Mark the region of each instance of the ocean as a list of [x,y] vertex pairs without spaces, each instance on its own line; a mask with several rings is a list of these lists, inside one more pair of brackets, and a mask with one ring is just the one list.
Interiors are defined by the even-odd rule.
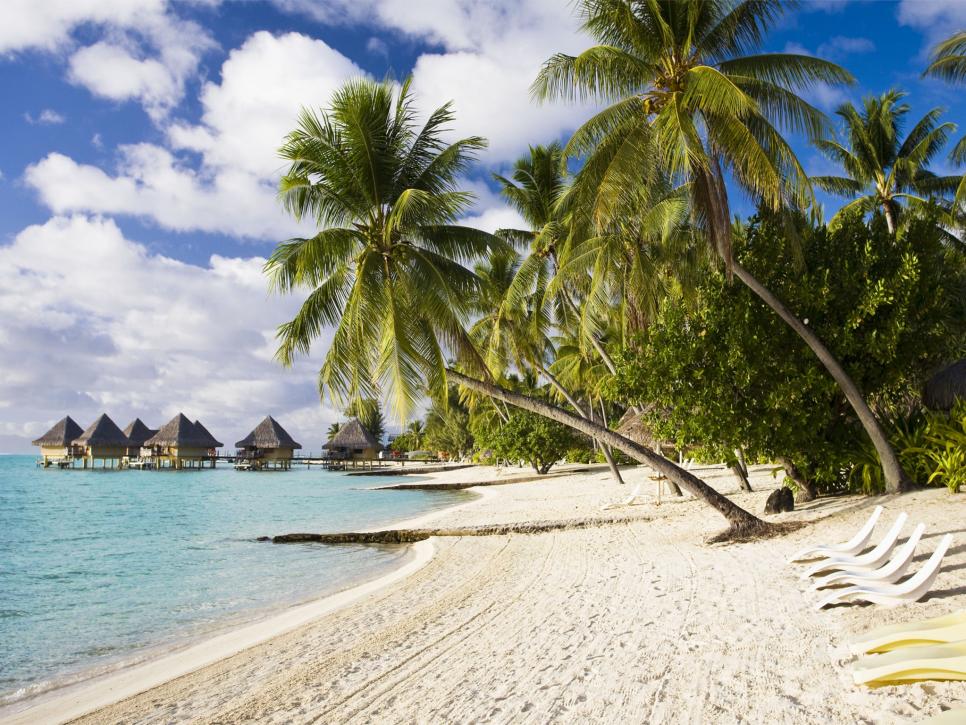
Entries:
[[404,562],[407,546],[319,545],[272,545],[255,539],[284,533],[360,530],[416,516],[466,500],[468,494],[457,491],[367,491],[398,479],[385,477],[357,477],[298,466],[290,472],[237,472],[223,462],[218,469],[199,471],[91,471],[36,468],[34,456],[0,456],[0,706],[145,658],[294,604],[329,594],[378,576]]

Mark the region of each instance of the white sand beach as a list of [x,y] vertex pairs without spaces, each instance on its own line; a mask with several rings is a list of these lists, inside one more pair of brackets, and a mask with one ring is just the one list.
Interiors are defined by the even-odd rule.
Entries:
[[[403,525],[463,526],[612,516],[618,523],[537,533],[433,538],[419,544],[405,570],[335,598],[297,608],[250,627],[246,635],[200,647],[193,661],[180,653],[52,697],[6,719],[15,722],[55,722],[78,717],[88,723],[145,722],[714,722],[916,722],[950,708],[966,708],[966,682],[938,682],[868,689],[852,684],[848,638],[880,625],[935,616],[966,607],[966,497],[935,489],[897,497],[825,499],[771,519],[810,523],[783,537],[738,544],[707,544],[706,539],[724,527],[717,514],[690,498],[655,501],[646,468],[627,469],[628,486],[619,487],[600,469],[480,489],[477,500]],[[846,540],[865,520],[876,503],[885,506],[884,523],[904,509],[911,517],[904,536],[920,521],[928,527],[916,559],[923,562],[946,531],[955,538],[933,592],[922,602],[893,609],[859,605],[814,611],[815,594],[785,559],[805,544]],[[757,513],[776,483],[768,467],[758,466],[751,477],[755,493],[740,493],[730,473],[721,467],[698,469],[697,475]],[[492,480],[525,472],[475,468],[433,475],[440,482]],[[641,481],[649,501],[601,513],[600,506],[623,499]]]

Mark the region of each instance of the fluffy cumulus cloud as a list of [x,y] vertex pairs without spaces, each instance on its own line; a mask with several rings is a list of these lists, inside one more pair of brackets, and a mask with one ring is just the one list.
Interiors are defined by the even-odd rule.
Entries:
[[0,248],[0,272],[6,281],[0,290],[0,415],[0,442],[19,449],[67,412],[84,425],[105,410],[122,426],[136,415],[157,426],[179,411],[202,419],[221,441],[231,445],[266,414],[276,415],[307,448],[318,451],[324,427],[337,417],[335,411],[320,406],[313,380],[319,357],[317,353],[286,372],[273,359],[275,327],[297,310],[297,299],[268,296],[261,258],[233,259],[213,256],[204,268],[150,253],[142,246],[126,239],[112,220],[83,216],[57,217],[22,231],[10,245]]
[[950,34],[956,29],[966,25],[966,4],[960,0],[901,0],[898,9],[897,16],[900,23],[925,31],[929,37],[944,37]]
[[[0,53],[9,54],[32,49],[66,54],[68,62],[68,79],[99,96],[117,101],[135,100],[141,103],[154,120],[161,121],[183,97],[186,80],[195,72],[202,54],[215,45],[208,33],[195,23],[179,18],[167,0],[8,0],[4,6],[4,17],[0,27]],[[101,37],[88,45],[80,44],[75,31],[81,27],[94,29],[94,35]]]
[[[27,169],[25,179],[47,206],[57,213],[86,212],[136,215],[153,221],[161,227],[178,231],[197,230],[226,233],[245,238],[277,240],[309,231],[284,215],[276,200],[277,181],[283,166],[276,153],[284,137],[294,127],[301,105],[325,105],[334,90],[347,79],[364,74],[358,66],[325,43],[297,33],[278,36],[258,31],[228,56],[221,70],[220,82],[207,82],[201,93],[202,116],[198,124],[171,123],[167,130],[169,148],[147,143],[120,146],[113,174],[93,165],[80,164],[65,155],[53,153]],[[201,162],[183,163],[177,154],[185,150],[197,153]]]
[[452,100],[456,114],[453,134],[485,136],[491,145],[482,158],[491,165],[507,162],[525,152],[529,144],[545,142],[574,130],[593,111],[590,106],[558,103],[539,105],[530,98],[530,87],[544,61],[556,52],[576,53],[592,44],[590,39],[579,32],[579,22],[572,5],[553,0],[464,0],[460,2],[436,0],[414,3],[409,0],[336,0],[324,4],[303,0],[276,0],[276,4],[288,11],[307,13],[321,22],[377,25],[441,47],[441,51],[421,54],[413,69],[414,89],[427,110]]

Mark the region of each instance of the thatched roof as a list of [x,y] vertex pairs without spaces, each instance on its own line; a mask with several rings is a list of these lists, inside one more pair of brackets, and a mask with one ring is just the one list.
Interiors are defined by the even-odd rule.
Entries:
[[966,358],[948,366],[934,375],[924,386],[923,395],[923,403],[928,407],[935,410],[951,410],[957,398],[966,400]]
[[131,442],[128,438],[107,414],[102,414],[78,437],[74,440],[74,444],[85,446],[130,446]]
[[180,413],[167,423],[154,435],[144,442],[146,446],[187,447],[206,448],[210,447],[210,433],[200,431],[184,414]]
[[194,425],[198,432],[207,442],[205,447],[212,448],[218,448],[223,446],[224,444],[216,439],[199,420],[195,420]]
[[32,441],[32,445],[50,447],[65,447],[78,437],[83,434],[83,429],[69,416],[65,416],[50,429],[38,439]]
[[158,430],[148,428],[139,418],[135,418],[123,431],[130,441],[133,446],[141,446],[150,438],[158,432]]
[[644,420],[642,415],[629,410],[621,417],[617,426],[616,431],[625,437],[652,450],[658,445],[664,443],[656,437],[651,428]]
[[348,449],[381,447],[379,442],[357,419],[353,419],[341,426],[337,433],[322,447],[326,449],[333,449],[344,448]]
[[253,447],[267,449],[298,449],[302,448],[275,419],[267,415],[253,430],[250,434],[235,444],[238,448]]

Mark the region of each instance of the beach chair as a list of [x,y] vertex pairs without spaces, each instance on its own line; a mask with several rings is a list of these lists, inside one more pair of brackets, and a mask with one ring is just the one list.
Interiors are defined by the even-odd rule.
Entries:
[[906,581],[898,584],[869,584],[853,586],[838,590],[818,602],[815,608],[819,610],[828,605],[860,600],[892,607],[917,601],[927,594],[940,570],[943,557],[951,544],[952,538],[951,534],[946,534],[930,557],[916,574]]
[[605,505],[601,507],[601,511],[632,505],[635,500],[640,496],[641,492],[642,484],[638,484],[627,498],[621,501],[614,503]]
[[861,658],[855,665],[853,677],[856,684],[874,685],[899,684],[927,680],[966,680],[966,640],[948,644],[906,647],[881,654],[871,655]]
[[819,573],[833,569],[840,570],[845,568],[869,571],[879,567],[888,560],[895,545],[908,518],[908,513],[901,512],[890,529],[875,548],[866,554],[858,555],[842,555],[830,557],[813,565],[800,575],[800,579],[804,580]]
[[854,554],[862,550],[870,538],[878,519],[883,511],[883,506],[876,506],[870,517],[852,539],[844,543],[833,545],[823,545],[811,547],[801,550],[789,559],[789,563],[820,557]]
[[910,646],[943,644],[966,639],[966,608],[954,613],[917,622],[905,623],[880,627],[852,640],[849,645],[853,654],[876,653],[886,652],[902,647]]
[[924,524],[918,524],[909,538],[895,553],[892,559],[880,568],[871,570],[861,568],[847,567],[827,575],[814,582],[813,589],[821,589],[836,584],[850,584],[855,585],[872,582],[887,583],[893,583],[902,578],[911,564],[918,544],[925,529]]

